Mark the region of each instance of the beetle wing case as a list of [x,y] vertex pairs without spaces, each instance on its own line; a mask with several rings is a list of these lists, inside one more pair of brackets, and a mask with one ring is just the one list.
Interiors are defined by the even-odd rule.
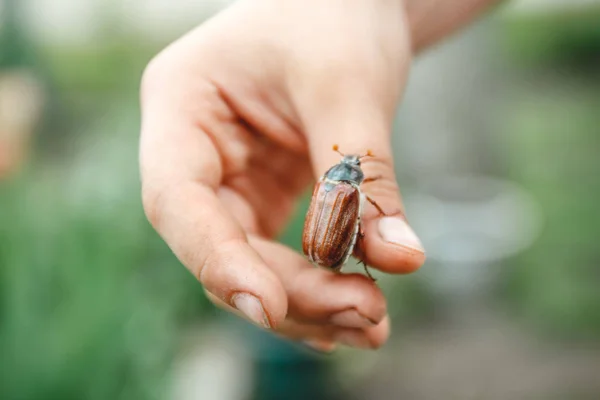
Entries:
[[343,265],[352,251],[356,238],[360,216],[360,190],[353,184],[346,182],[334,182],[325,180],[317,183],[314,190],[311,203],[306,216],[303,234],[303,251],[310,261],[324,267],[338,269]]

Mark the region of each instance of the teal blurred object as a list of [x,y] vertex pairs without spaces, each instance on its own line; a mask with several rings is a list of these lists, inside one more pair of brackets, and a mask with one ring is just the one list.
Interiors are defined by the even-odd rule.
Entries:
[[248,343],[248,348],[252,349],[255,377],[253,385],[251,398],[255,400],[301,400],[305,399],[320,400],[334,400],[342,398],[340,388],[336,385],[335,368],[329,355],[323,355],[304,347],[299,343],[295,343],[277,337],[237,319],[232,321],[232,325]]

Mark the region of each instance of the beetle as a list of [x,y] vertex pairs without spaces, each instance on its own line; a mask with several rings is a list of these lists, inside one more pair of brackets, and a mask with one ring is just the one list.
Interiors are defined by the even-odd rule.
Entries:
[[[334,145],[333,150],[339,153],[342,157],[341,161],[329,169],[319,180],[315,185],[310,205],[306,215],[302,238],[303,252],[313,264],[339,272],[353,252],[358,239],[364,238],[361,222],[362,211],[365,199],[375,206],[381,215],[386,214],[374,200],[362,193],[360,185],[369,182],[375,181],[379,177],[365,178],[361,166],[361,160],[367,157],[374,157],[370,150],[364,155],[351,154],[347,155],[340,152],[338,146]],[[369,272],[364,259],[360,261],[364,266],[365,272],[373,281],[375,280]],[[362,253],[364,258],[364,249]]]

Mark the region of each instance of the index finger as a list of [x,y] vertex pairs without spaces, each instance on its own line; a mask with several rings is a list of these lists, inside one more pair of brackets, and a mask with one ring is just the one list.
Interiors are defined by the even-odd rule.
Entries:
[[[200,108],[195,104],[206,104],[218,100],[207,93],[217,93],[211,89],[205,92],[198,88],[210,88],[209,83],[194,76],[174,72],[178,67],[152,67],[145,74],[142,97],[142,128],[140,146],[140,163],[144,208],[149,220],[178,258],[202,283],[208,291],[226,303],[240,310],[252,321],[266,328],[275,326],[284,319],[287,309],[286,293],[278,279],[247,241],[245,232],[220,202],[215,192],[222,179],[222,166],[218,151],[203,127],[197,123],[203,115],[212,113],[209,107]],[[190,85],[185,79],[195,79],[195,85]]]

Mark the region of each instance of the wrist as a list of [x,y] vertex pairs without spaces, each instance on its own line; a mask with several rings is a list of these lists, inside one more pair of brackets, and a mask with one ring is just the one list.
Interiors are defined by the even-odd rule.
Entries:
[[500,2],[502,0],[455,0],[451,1],[441,0],[403,0],[412,40],[412,46],[413,52],[417,53],[425,48],[450,35],[474,19],[492,6]]

